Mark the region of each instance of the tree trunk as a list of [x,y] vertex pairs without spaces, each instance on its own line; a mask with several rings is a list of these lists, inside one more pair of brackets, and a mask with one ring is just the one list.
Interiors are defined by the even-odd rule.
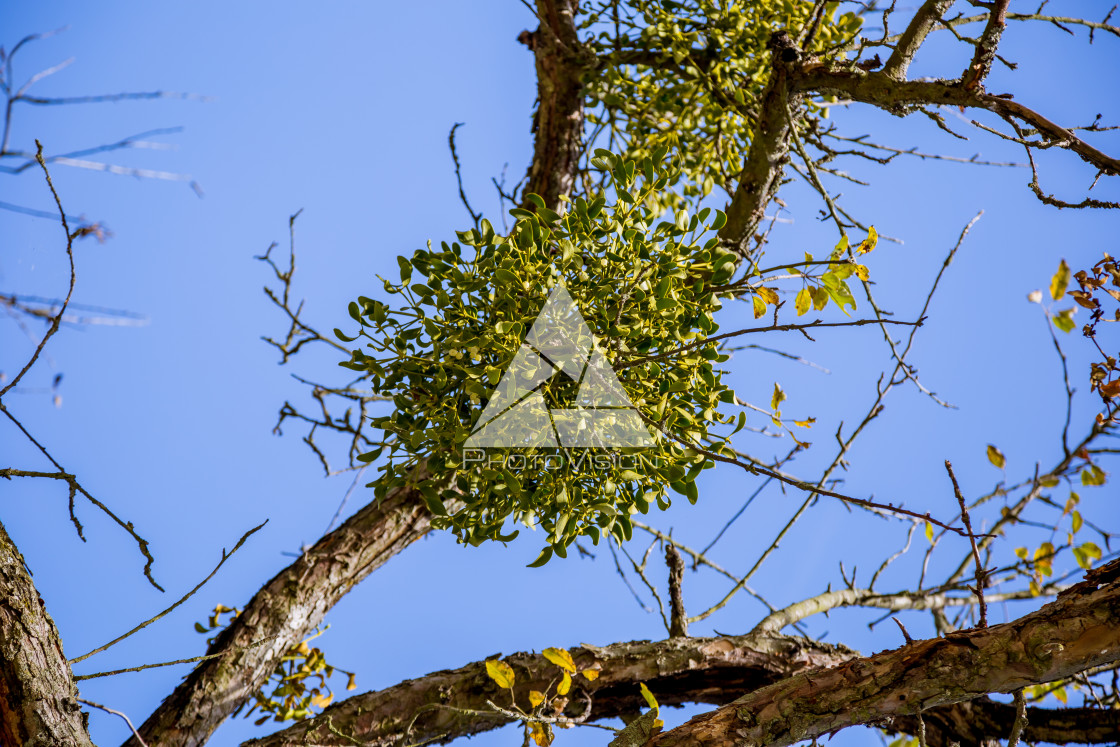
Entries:
[[60,636],[35,588],[22,556],[0,523],[0,663],[0,745],[16,747],[83,747],[91,744],[87,731],[86,717],[76,699],[77,693],[69,664],[63,653]]

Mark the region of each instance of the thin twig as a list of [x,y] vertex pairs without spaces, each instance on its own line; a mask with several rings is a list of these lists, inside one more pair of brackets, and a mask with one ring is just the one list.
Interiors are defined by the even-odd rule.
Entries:
[[453,160],[460,199],[470,215],[476,229],[480,227],[481,214],[474,211],[471,207],[464,190],[462,179],[460,162],[457,154],[455,142],[455,131],[465,123],[460,122],[456,122],[451,129],[448,137],[450,152]]
[[984,589],[987,579],[987,574],[980,557],[975,536],[973,532],[966,503],[949,460],[945,460],[945,466],[951,480],[955,496],[961,509],[961,517],[970,541],[976,569],[976,585],[975,590],[979,603],[979,628],[987,628],[987,608],[984,596]]
[[267,518],[264,522],[244,533],[232,549],[228,553],[223,549],[221,559],[212,572],[185,595],[166,609],[113,640],[81,656],[68,660],[72,665],[82,661],[113,646],[165,616],[189,599],[217,573],[228,559],[239,549],[250,536],[262,528],[268,523]]
[[1008,741],[1007,747],[1016,747],[1019,743],[1021,735],[1027,724],[1027,714],[1026,703],[1024,695],[1024,690],[1021,688],[1014,692],[1014,701],[1016,709],[1016,715]]
[[229,653],[248,650],[256,647],[281,636],[277,634],[253,642],[243,647],[230,648],[217,653],[209,654],[171,661],[143,665],[127,668],[84,675],[77,675],[73,677],[74,681],[79,681],[103,677],[113,676],[124,673],[137,672],[149,669],[207,660],[222,657]]
[[687,636],[687,619],[683,601],[682,586],[684,563],[674,544],[668,543],[665,548],[665,557],[669,572],[670,626],[669,633],[670,637],[682,637]]
[[119,716],[125,721],[135,738],[141,747],[147,747],[147,745],[127,715],[122,712],[118,711],[88,700],[79,697],[75,699],[79,702],[94,708],[102,710],[113,715]]

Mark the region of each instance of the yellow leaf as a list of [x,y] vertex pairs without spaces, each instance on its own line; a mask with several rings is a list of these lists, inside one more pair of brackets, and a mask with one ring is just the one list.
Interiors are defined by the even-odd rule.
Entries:
[[756,294],[752,299],[754,318],[760,318],[766,313],[766,303]]
[[357,689],[356,680],[356,674],[349,674],[348,681],[346,688],[349,691]]
[[1065,688],[1061,687],[1053,691],[1052,695],[1053,694],[1057,700],[1059,700],[1064,706],[1068,701],[1068,697]]
[[925,536],[932,546],[934,543],[934,536],[933,525],[928,520],[925,524]]
[[566,672],[573,673],[577,671],[573,660],[570,654],[567,650],[550,647],[543,650],[542,655],[549,661],[559,667]]
[[562,680],[557,688],[557,693],[562,696],[567,694],[571,688],[572,680],[570,674],[564,670]]
[[877,232],[873,225],[868,228],[868,236],[860,245],[857,250],[857,253],[861,255],[870,252],[876,247],[878,238]]
[[1060,311],[1053,315],[1052,319],[1054,326],[1064,332],[1069,333],[1076,327],[1073,317],[1076,312],[1076,306]]
[[514,673],[510,665],[500,660],[495,659],[486,661],[486,669],[489,676],[499,687],[504,688],[512,689],[515,679]]
[[1077,533],[1083,524],[1083,519],[1079,511],[1074,510],[1072,513],[1071,527],[1072,533]]
[[855,264],[855,273],[860,280],[867,281],[869,278],[869,272],[868,268],[864,265],[860,264]]
[[643,697],[646,701],[650,708],[656,710],[660,708],[656,699],[645,683],[640,683],[640,690]]
[[581,673],[587,680],[592,681],[598,678],[599,674],[600,674],[599,670],[593,669],[584,669]]
[[987,447],[987,458],[992,464],[998,468],[1003,469],[1005,465],[1005,458],[1001,451],[996,446],[989,444]]
[[1098,465],[1092,464],[1081,471],[1080,476],[1082,485],[1091,486],[1100,486],[1106,484],[1106,474]]
[[1071,511],[1079,504],[1080,498],[1078,493],[1071,491],[1063,510],[1063,515]]
[[773,289],[765,287],[758,287],[757,292],[758,296],[762,298],[766,304],[777,305],[779,301],[778,294]]
[[1064,296],[1070,279],[1070,267],[1063,258],[1060,262],[1058,270],[1052,278],[1050,286],[1050,294],[1054,300],[1058,300]]
[[545,699],[544,694],[539,691],[531,690],[529,693],[529,701],[532,707],[536,707],[540,705]]
[[333,698],[333,693],[330,693],[325,696],[321,695],[317,695],[313,696],[311,701],[312,705],[320,708],[324,708],[332,702]]
[[849,246],[849,240],[846,234],[843,234],[840,240],[836,246],[834,250],[834,256],[839,255],[848,250]]
[[777,383],[775,383],[771,403],[772,410],[778,410],[782,402],[787,398],[785,394]]
[[530,735],[535,743],[539,747],[548,747],[552,741],[552,735],[540,722],[532,722],[530,729]]
[[822,310],[827,304],[829,299],[829,295],[827,290],[823,288],[812,288],[810,291],[813,297],[813,305],[816,310]]
[[812,297],[808,288],[802,288],[795,297],[795,309],[798,316],[800,316],[808,312],[812,304]]
[[811,428],[813,423],[815,422],[815,417],[811,417],[805,420],[795,420],[794,424],[800,427],[807,428]]

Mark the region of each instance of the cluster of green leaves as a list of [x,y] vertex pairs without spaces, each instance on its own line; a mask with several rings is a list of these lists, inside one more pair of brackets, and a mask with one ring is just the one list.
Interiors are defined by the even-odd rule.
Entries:
[[[254,722],[258,727],[270,719],[279,722],[304,720],[312,717],[332,702],[334,695],[327,681],[337,672],[348,675],[346,690],[353,690],[357,687],[355,674],[332,666],[327,662],[320,648],[309,646],[309,642],[325,632],[325,628],[290,648],[283,656],[268,680],[252,693],[254,702],[244,717],[248,718],[258,709],[266,713]],[[215,607],[206,624],[195,623],[195,631],[205,634],[224,628],[241,613],[241,609],[231,608],[220,604]],[[207,644],[212,644],[217,636],[210,636]]]
[[[591,4],[582,20],[583,29],[592,31],[592,48],[605,64],[587,79],[589,122],[607,132],[609,147],[621,148],[625,158],[639,160],[659,147],[672,145],[681,155],[685,178],[680,189],[655,195],[659,207],[679,208],[686,198],[707,196],[716,184],[729,192],[733,191],[754,131],[757,107],[772,66],[767,44],[773,31],[786,29],[793,37],[808,26],[814,3],[795,0],[750,0],[734,2],[723,0],[637,0],[627,3],[605,0]],[[828,3],[808,51],[825,55],[851,41],[862,28],[862,18],[853,12],[838,14],[838,2]]]
[[563,728],[571,728],[574,724],[562,718],[569,700],[568,695],[571,689],[574,675],[581,675],[590,682],[599,677],[599,665],[578,668],[568,650],[550,647],[543,650],[542,655],[558,669],[558,676],[552,679],[543,691],[530,690],[528,694],[530,709],[524,711],[517,702],[515,690],[516,676],[512,667],[506,662],[499,659],[486,660],[487,675],[500,687],[510,691],[511,709],[521,716],[528,736],[539,747],[548,747],[554,739],[553,724]]
[[[663,222],[649,206],[651,197],[670,188],[681,176],[679,167],[662,162],[667,149],[663,146],[637,164],[600,149],[593,163],[609,175],[616,201],[576,198],[562,217],[536,200],[536,212],[512,209],[516,222],[507,236],[499,236],[488,221],[459,235],[458,242],[416,251],[411,258],[399,257],[400,283],[383,279],[385,293],[401,298],[400,308],[363,296],[348,308],[359,329],[354,337],[335,330],[340,340],[364,342],[343,365],[362,374],[376,393],[392,397],[393,412],[373,421],[389,438],[384,477],[371,483],[381,495],[398,486],[413,484],[422,492],[435,516],[434,526],[451,528],[462,543],[513,539],[512,521],[544,529],[547,543],[537,563],[547,562],[554,551],[563,558],[570,543],[582,535],[597,543],[606,533],[627,540],[632,534],[631,515],[670,506],[670,489],[696,502],[698,473],[714,463],[704,454],[684,445],[715,441],[715,449],[724,449],[729,427],[709,430],[715,426],[746,425],[743,412],[736,420],[719,408],[736,400],[717,365],[728,359],[709,338],[719,327],[714,317],[722,302],[712,288],[728,283],[737,268],[735,258],[712,233],[725,224],[724,214],[707,209]],[[568,457],[562,469],[533,472],[464,463],[462,449],[496,384],[513,359],[551,290],[560,282],[566,286],[635,407],[662,433],[653,448],[623,451],[627,457],[607,469]],[[571,406],[562,382],[546,392],[550,407]],[[386,446],[359,457],[366,462],[377,460]],[[528,449],[526,455],[556,453],[548,449]],[[414,470],[424,460],[426,471]]]

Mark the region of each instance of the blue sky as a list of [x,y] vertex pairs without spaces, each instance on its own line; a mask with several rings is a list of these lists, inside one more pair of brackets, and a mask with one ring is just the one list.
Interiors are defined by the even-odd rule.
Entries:
[[[161,595],[142,579],[140,556],[130,539],[89,505],[78,504],[88,543],[74,536],[61,486],[28,480],[0,485],[3,522],[25,556],[71,657],[89,651],[158,611],[201,579],[244,531],[268,518],[269,522],[194,599],[156,625],[76,668],[83,674],[199,654],[205,642],[191,627],[216,604],[239,605],[326,527],[351,479],[325,477],[293,427],[281,439],[270,433],[280,404],[305,397],[290,375],[337,377],[331,355],[314,355],[283,368],[259,336],[283,332],[283,321],[260,293],[267,269],[252,257],[286,236],[288,216],[299,209],[297,294],[324,329],[345,325],[347,301],[382,292],[375,274],[396,275],[395,258],[468,226],[447,152],[447,132],[456,121],[464,184],[474,206],[500,226],[491,176],[518,182],[531,155],[530,120],[535,91],[532,56],[514,39],[533,22],[521,3],[224,3],[4,4],[0,44],[69,24],[70,30],[21,51],[16,71],[24,77],[73,56],[75,63],[37,86],[44,96],[160,90],[200,93],[208,102],[168,100],[19,110],[13,142],[28,148],[38,137],[49,154],[94,145],[153,128],[182,126],[182,133],[158,138],[176,149],[124,151],[114,163],[188,174],[205,190],[201,199],[184,183],[136,179],[58,166],[52,175],[68,212],[105,222],[115,235],[105,243],[79,242],[77,303],[131,310],[150,319],[146,327],[65,327],[25,386],[34,391],[62,372],[62,407],[32,390],[5,401],[68,470],[152,543]],[[967,494],[979,495],[1004,478],[983,456],[990,442],[1007,454],[1009,480],[1056,461],[1064,409],[1059,368],[1041,314],[1025,295],[1047,284],[1062,256],[1077,270],[1116,248],[1117,216],[1107,212],[1060,211],[1040,205],[1026,188],[1030,170],[899,159],[889,166],[847,165],[871,186],[841,185],[848,208],[905,244],[883,243],[868,259],[883,305],[910,319],[965,222],[985,209],[944,280],[912,358],[926,384],[960,409],[941,409],[911,387],[900,387],[850,455],[843,489],[951,517],[955,505],[941,463],[951,458]],[[320,640],[329,661],[357,673],[363,691],[503,652],[664,636],[657,617],[634,604],[603,547],[596,561],[574,559],[526,570],[540,546],[525,532],[511,545],[464,549],[443,533],[421,541],[362,583],[327,618],[332,627]],[[756,341],[812,358],[830,375],[766,354],[737,354],[731,364],[739,396],[765,406],[776,380],[789,393],[785,412],[817,416],[813,449],[790,469],[808,477],[832,456],[837,423],[858,421],[888,360],[879,333],[866,328],[818,334],[816,344],[791,336]],[[1021,65],[1015,73],[996,66],[990,85],[1068,125],[1120,121],[1120,108],[1108,82],[1120,59],[1120,39],[1099,35],[1093,47],[1054,28],[1017,25],[1009,26],[1001,52]],[[821,500],[751,582],[778,605],[839,585],[838,560],[864,574],[904,541],[905,529]],[[0,290],[57,297],[66,280],[61,228],[51,221],[0,211]],[[945,114],[970,141],[953,140],[923,118],[901,119],[857,106],[834,114],[848,134],[872,133],[879,142],[966,157],[1021,161],[1020,150]],[[732,467],[703,475],[700,503],[646,518],[690,544],[703,547],[757,485]],[[771,487],[714,550],[716,560],[739,572],[748,568],[802,499]],[[83,696],[143,720],[189,669],[180,666],[84,682]],[[831,227],[818,221],[819,200],[796,182],[782,192],[793,222],[776,227],[772,254],[824,253],[836,242]],[[899,645],[895,629],[866,627],[866,613],[842,611],[807,621],[810,632],[871,652]],[[1094,175],[1067,152],[1042,155],[1043,189],[1077,200]],[[763,615],[762,606],[743,596],[690,632],[746,632]],[[52,206],[40,173],[0,177],[0,200],[46,210]],[[967,51],[942,38],[926,49],[911,75],[957,74]],[[0,324],[0,366],[10,377],[34,347],[15,324]],[[720,598],[727,584],[704,574],[688,574],[684,593],[691,613]],[[12,428],[0,429],[3,466],[44,467]],[[1082,490],[1086,516],[1116,524],[1114,489]],[[1085,390],[1089,347],[1075,334],[1064,339],[1076,385]],[[127,732],[117,718],[94,712],[90,731],[99,743],[122,742]],[[212,743],[226,746],[262,733],[242,718],[223,725]],[[883,578],[884,589],[913,586],[917,558],[908,557]],[[737,444],[764,456],[787,452],[790,442],[747,438]],[[562,733],[560,744],[601,744],[601,731]],[[1074,412],[1074,434],[1082,432],[1093,410],[1087,395]],[[956,565],[963,544],[934,555],[934,568]],[[928,617],[903,615],[912,634],[931,635]],[[508,730],[479,738],[480,744],[507,744],[519,737]],[[1110,153],[1120,152],[1120,137],[1102,134],[1093,141]],[[746,309],[731,305],[723,328],[748,320]],[[1117,185],[1101,181],[1094,194],[1117,200]]]

